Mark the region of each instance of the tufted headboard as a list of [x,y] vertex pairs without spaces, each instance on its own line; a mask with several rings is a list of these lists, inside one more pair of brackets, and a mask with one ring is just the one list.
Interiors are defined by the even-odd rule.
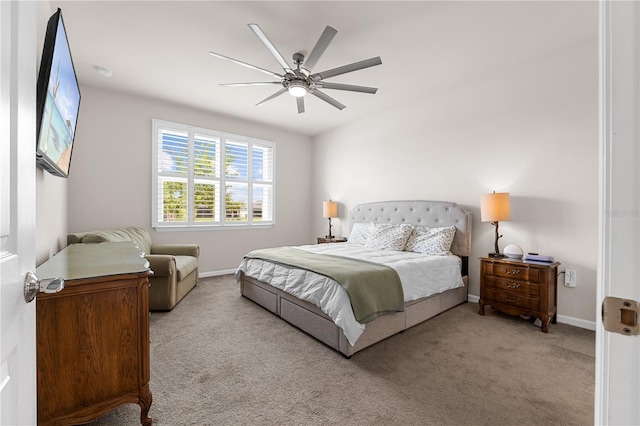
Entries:
[[456,234],[451,249],[453,254],[463,257],[464,269],[471,253],[471,233],[472,221],[471,212],[451,202],[420,200],[402,200],[400,201],[390,201],[366,203],[355,206],[349,213],[349,222],[350,230],[354,223],[363,222],[398,224],[406,223],[418,226],[435,227],[456,226]]

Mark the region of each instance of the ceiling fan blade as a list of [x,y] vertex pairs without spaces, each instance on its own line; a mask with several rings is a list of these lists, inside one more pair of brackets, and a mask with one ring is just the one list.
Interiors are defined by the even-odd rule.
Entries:
[[315,90],[309,92],[313,95],[321,99],[337,108],[341,110],[347,107],[336,100],[322,92],[318,91],[320,90],[315,89]]
[[335,83],[321,81],[317,83],[317,87],[318,86],[324,89],[330,89],[350,91],[365,93],[374,94],[379,90],[376,88],[363,86]]
[[381,58],[378,57],[373,58],[357,62],[339,67],[329,70],[318,73],[313,74],[311,77],[315,80],[324,79],[343,74],[366,68],[382,64]]
[[210,55],[221,59],[228,60],[237,64],[265,73],[277,78],[283,78],[283,75],[278,74],[274,72],[249,64],[245,62],[234,59],[223,55],[212,52],[209,52]]
[[236,83],[228,83],[220,84],[220,86],[236,87],[241,86],[260,86],[264,85],[283,84],[279,81],[275,82],[256,82]]
[[297,107],[298,111],[299,114],[305,112],[304,101],[304,97],[297,97],[296,99],[297,103]]
[[256,106],[260,106],[267,102],[268,101],[273,99],[278,96],[279,96],[284,93],[287,92],[287,89],[283,88],[282,89],[266,98],[255,105]]
[[293,73],[293,71],[285,60],[282,55],[275,46],[257,24],[248,24],[251,29],[270,52],[275,58],[282,67],[287,73]]
[[303,64],[303,69],[307,70],[310,73],[315,66],[322,55],[330,43],[337,33],[338,31],[328,25],[323,32]]

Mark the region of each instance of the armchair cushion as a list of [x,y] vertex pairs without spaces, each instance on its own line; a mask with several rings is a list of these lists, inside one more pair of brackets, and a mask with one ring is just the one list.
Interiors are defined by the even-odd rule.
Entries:
[[178,281],[184,280],[188,275],[197,270],[198,266],[198,258],[191,256],[183,256],[179,255],[175,257],[177,272],[177,277]]

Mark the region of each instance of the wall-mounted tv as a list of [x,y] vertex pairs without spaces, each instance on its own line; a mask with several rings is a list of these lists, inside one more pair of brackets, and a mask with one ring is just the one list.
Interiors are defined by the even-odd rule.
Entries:
[[36,117],[37,131],[36,162],[39,166],[57,176],[68,177],[79,109],[81,96],[60,8],[48,21],[37,85]]

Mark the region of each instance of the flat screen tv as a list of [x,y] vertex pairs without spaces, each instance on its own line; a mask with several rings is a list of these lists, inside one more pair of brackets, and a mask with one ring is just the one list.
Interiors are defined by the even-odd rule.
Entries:
[[68,177],[70,166],[81,96],[60,8],[48,21],[37,85],[36,115],[37,133],[36,162],[40,167],[57,176]]

